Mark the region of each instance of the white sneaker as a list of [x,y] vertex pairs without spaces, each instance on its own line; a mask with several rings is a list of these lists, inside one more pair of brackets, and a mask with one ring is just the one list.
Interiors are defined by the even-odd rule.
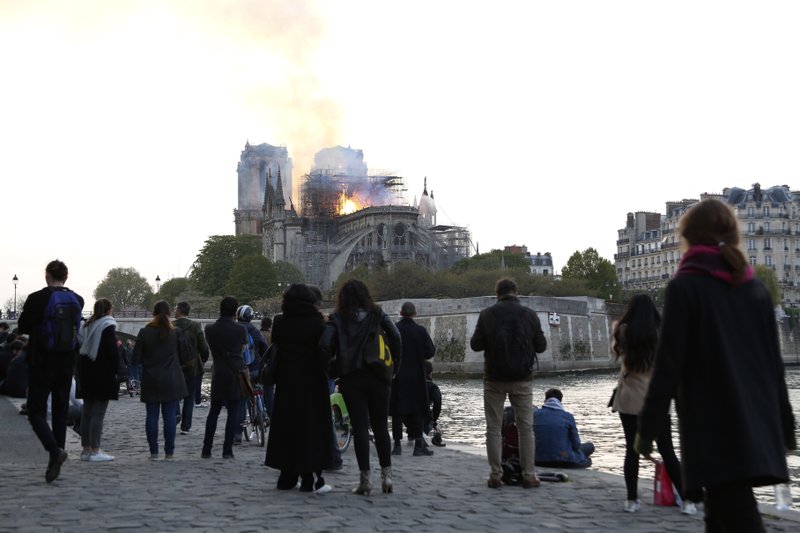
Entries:
[[332,487],[328,484],[324,484],[324,485],[320,487],[314,491],[316,494],[324,494],[328,493],[332,491]]
[[101,451],[93,453],[89,456],[88,461],[93,462],[102,462],[113,461],[114,457]]
[[91,454],[91,452],[87,452],[85,451],[80,453],[80,460],[83,461],[89,461]]
[[681,513],[685,515],[694,515],[697,513],[697,509],[695,503],[690,501],[684,501],[681,506]]
[[637,511],[638,511],[640,504],[639,500],[626,500],[625,504],[624,505],[624,512],[633,513]]

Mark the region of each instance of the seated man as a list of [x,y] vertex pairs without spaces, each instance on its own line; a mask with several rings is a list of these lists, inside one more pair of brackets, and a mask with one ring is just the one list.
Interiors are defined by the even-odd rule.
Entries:
[[581,443],[574,416],[565,410],[561,403],[563,396],[560,390],[551,387],[545,394],[545,401],[541,409],[534,409],[535,461],[536,466],[568,468],[585,468],[590,466],[592,462],[590,456],[594,450],[594,445],[590,442]]

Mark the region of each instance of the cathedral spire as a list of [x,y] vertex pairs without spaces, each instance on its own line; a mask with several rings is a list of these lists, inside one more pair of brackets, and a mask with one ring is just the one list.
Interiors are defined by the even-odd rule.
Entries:
[[274,193],[274,189],[272,186],[271,170],[267,169],[263,207],[265,220],[271,219],[273,214]]
[[427,196],[428,195],[427,188],[427,177],[425,177],[424,180],[424,185],[423,196]]
[[285,205],[285,201],[283,191],[282,181],[281,174],[279,166],[277,177],[276,192],[275,205],[280,207],[282,210]]

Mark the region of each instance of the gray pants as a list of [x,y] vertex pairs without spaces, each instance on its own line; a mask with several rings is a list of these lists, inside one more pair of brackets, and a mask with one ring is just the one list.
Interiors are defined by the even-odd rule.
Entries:
[[109,400],[85,400],[81,420],[81,440],[83,448],[99,449],[103,426],[104,417],[108,406]]

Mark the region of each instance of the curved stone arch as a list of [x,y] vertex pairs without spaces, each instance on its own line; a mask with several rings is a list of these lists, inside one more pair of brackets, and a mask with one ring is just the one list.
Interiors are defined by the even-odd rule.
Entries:
[[348,260],[353,250],[361,239],[371,233],[377,231],[377,226],[369,226],[348,236],[341,244],[342,250],[331,259],[328,266],[328,270],[329,282],[331,283],[337,279],[345,269]]

